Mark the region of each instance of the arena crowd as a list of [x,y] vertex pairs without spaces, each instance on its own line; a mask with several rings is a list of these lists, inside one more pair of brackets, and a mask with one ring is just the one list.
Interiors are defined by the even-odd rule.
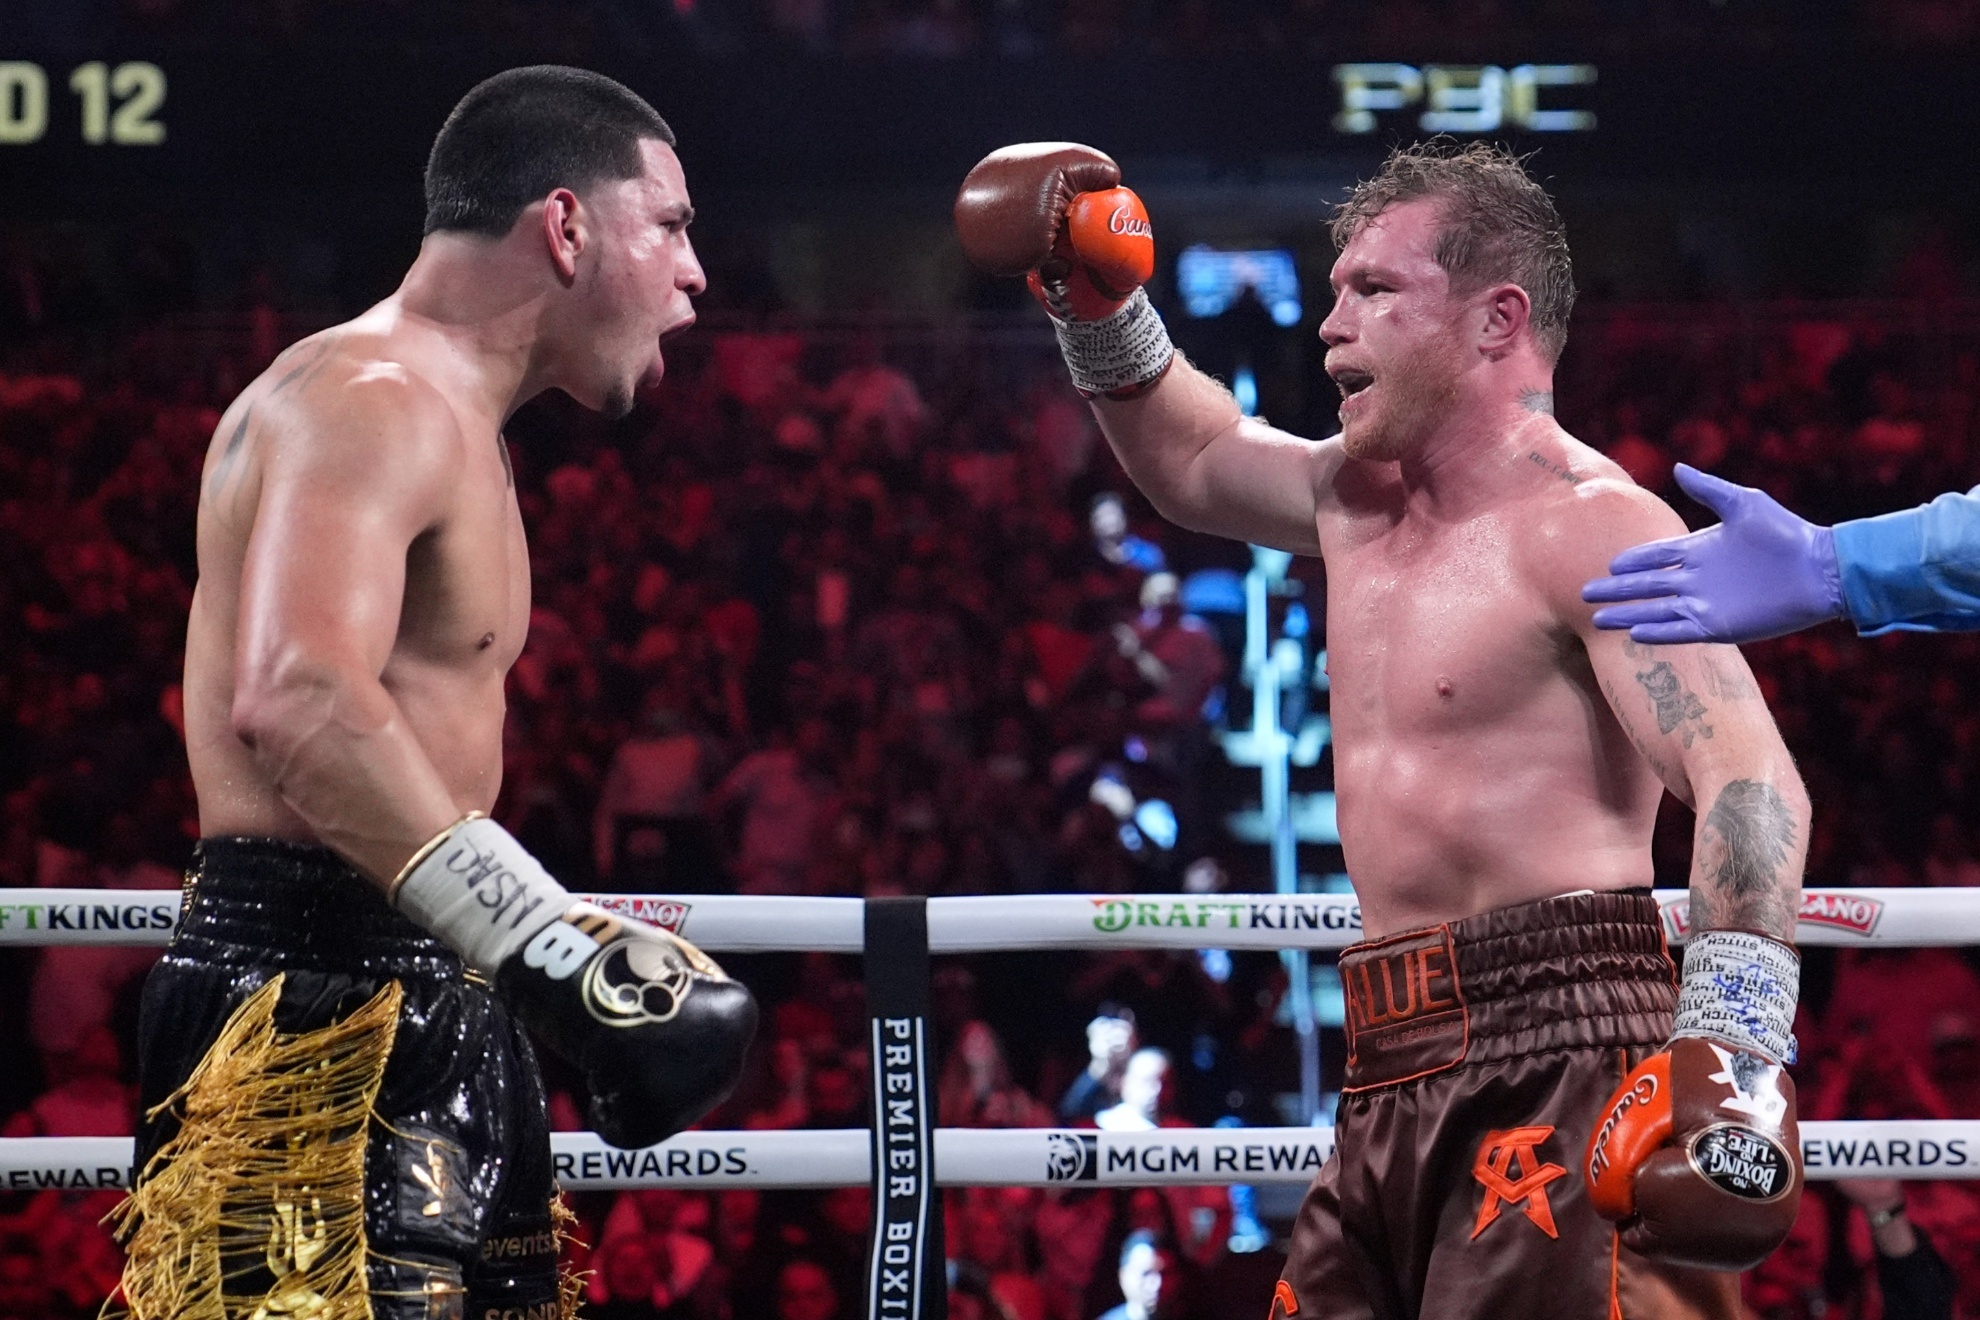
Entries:
[[[530,642],[512,677],[503,821],[574,889],[867,895],[1264,888],[1262,856],[1223,839],[1215,817],[1240,802],[1248,780],[1220,764],[1198,718],[1230,680],[1218,623],[1186,617],[1142,569],[1096,547],[1088,512],[1101,492],[1123,492],[1133,534],[1161,546],[1175,571],[1245,566],[1244,551],[1167,529],[1136,501],[1042,340],[954,335],[934,348],[886,332],[730,326],[670,348],[667,380],[622,424],[539,403],[510,433],[536,576]],[[183,759],[177,688],[201,458],[221,405],[287,334],[254,325],[174,374],[88,371],[47,354],[0,383],[0,886],[176,887],[197,830]],[[1761,485],[1809,516],[1834,518],[1898,507],[1980,479],[1980,339],[1954,309],[1805,307],[1747,317],[1594,308],[1577,329],[1559,396],[1563,422],[1667,496],[1674,460]],[[1297,1088],[1283,971],[1275,958],[1120,953],[938,960],[943,1125],[1280,1123],[1275,1098]],[[1980,885],[1980,708],[1969,681],[1980,645],[1966,637],[1859,639],[1836,627],[1750,649],[1755,669],[1817,803],[1810,886]],[[947,1198],[956,1315],[1009,1320],[1255,1314],[1274,1270],[1245,1198],[1219,1189],[1108,1191],[969,1190]],[[860,1313],[868,1192],[645,1192],[574,1195],[592,1315],[843,1320]],[[1980,1116],[1980,977],[1966,951],[1812,952],[1797,1069],[1805,1119]],[[135,994],[155,949],[70,948],[0,952],[0,1135],[129,1134]],[[858,960],[818,955],[733,960],[766,1002],[752,1073],[710,1127],[835,1128],[864,1123],[865,1035]],[[49,1191],[0,1197],[0,1318],[90,1315],[116,1282],[120,1255],[100,1221],[117,1194]],[[1864,1199],[1894,1192],[1824,1185],[1807,1198],[1794,1238],[1747,1282],[1750,1305],[1767,1320],[1883,1314]],[[1909,1185],[1910,1217],[1961,1282],[1963,1313],[1980,1315],[1980,1183]],[[1129,845],[1097,781],[1113,774],[1177,804],[1177,846]],[[1660,884],[1682,884],[1690,821],[1670,803],[1659,840]],[[583,1126],[572,1076],[552,1069],[557,1124]],[[1316,620],[1326,587],[1316,565],[1299,565]]]

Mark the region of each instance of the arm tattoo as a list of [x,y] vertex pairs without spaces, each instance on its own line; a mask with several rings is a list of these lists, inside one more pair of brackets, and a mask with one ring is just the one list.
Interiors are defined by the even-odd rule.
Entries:
[[1521,403],[1528,411],[1549,415],[1555,414],[1554,394],[1550,391],[1530,389],[1521,393]]
[[1753,699],[1760,695],[1757,686],[1750,676],[1731,663],[1714,659],[1708,652],[1702,656],[1702,662],[1712,695],[1726,701],[1741,701]]
[[1797,825],[1790,809],[1775,787],[1758,780],[1740,779],[1727,783],[1698,829],[1693,869],[1692,914],[1693,926],[1755,928],[1770,935],[1791,937],[1795,917],[1789,893],[1797,887],[1797,877],[1782,872],[1792,859]]
[[277,361],[292,355],[297,359],[265,392],[248,405],[215,464],[202,496],[206,500],[217,498],[240,472],[248,441],[251,435],[250,423],[256,406],[292,388],[302,390],[325,367],[339,336],[327,335],[314,342],[287,350]]
[[270,395],[280,392],[299,381],[306,384],[307,379],[321,369],[337,336],[327,336],[297,353],[298,360],[269,390]]
[[243,411],[241,419],[231,435],[215,465],[206,487],[205,497],[209,499],[216,497],[227,484],[233,469],[240,457],[253,415],[253,403]]
[[1707,710],[1702,701],[1684,685],[1683,680],[1669,662],[1659,660],[1636,674],[1636,679],[1649,696],[1661,735],[1679,733],[1686,748],[1691,747],[1696,736],[1713,738],[1713,726],[1704,722]]
[[1601,685],[1623,730],[1639,754],[1667,786],[1674,781],[1668,765],[1649,744],[1639,737],[1633,725],[1621,716],[1622,704],[1620,696],[1612,684],[1603,678]]

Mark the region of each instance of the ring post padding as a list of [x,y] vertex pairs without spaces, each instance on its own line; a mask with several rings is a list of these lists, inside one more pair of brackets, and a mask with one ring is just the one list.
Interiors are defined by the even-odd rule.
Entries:
[[[1046,894],[942,897],[926,900],[930,950],[937,954],[1035,949],[1219,948],[1229,950],[1338,949],[1362,939],[1359,906],[1350,894],[1139,895]],[[713,952],[812,951],[851,953],[863,950],[863,900],[851,898],[715,895],[580,895],[604,908],[665,927]],[[1980,888],[1839,888],[1804,891],[1796,937],[1800,945],[1908,947],[1980,945]],[[0,889],[0,947],[97,944],[164,945],[180,917],[177,890]],[[1680,944],[1689,933],[1688,895],[1682,890],[1656,891],[1667,939]]]
[[[1134,1133],[1063,1129],[939,1129],[933,1134],[939,1186],[1114,1186],[1256,1184],[1306,1185],[1333,1148],[1332,1128],[1169,1128]],[[618,1151],[593,1133],[553,1133],[551,1142],[558,1181],[567,1189],[606,1190],[661,1187],[683,1189],[813,1189],[862,1185],[871,1180],[873,1147],[867,1128],[813,1131],[689,1131],[643,1151]],[[1809,1181],[1888,1176],[1907,1181],[1980,1179],[1980,1120],[1813,1121],[1800,1124],[1802,1153]],[[0,1139],[0,1192],[124,1187],[128,1185],[134,1147],[128,1136]]]
[[926,900],[920,897],[868,899],[864,909],[865,983],[870,1027],[872,1120],[870,1154],[874,1212],[868,1282],[868,1320],[937,1320],[947,1314],[947,1274],[941,1198],[936,1189],[934,1136],[936,1092],[930,1003],[929,946]]

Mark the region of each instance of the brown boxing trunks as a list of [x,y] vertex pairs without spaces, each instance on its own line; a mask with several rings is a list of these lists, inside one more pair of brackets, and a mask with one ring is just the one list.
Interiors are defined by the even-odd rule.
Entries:
[[1661,1265],[1629,1252],[1590,1204],[1579,1166],[1593,1123],[1624,1074],[1667,1041],[1675,1006],[1676,980],[1652,896],[1642,891],[1558,896],[1356,946],[1340,958],[1348,1009],[1349,1057],[1336,1128],[1336,1148],[1304,1200],[1270,1320],[1655,1320],[1740,1316],[1737,1276]]

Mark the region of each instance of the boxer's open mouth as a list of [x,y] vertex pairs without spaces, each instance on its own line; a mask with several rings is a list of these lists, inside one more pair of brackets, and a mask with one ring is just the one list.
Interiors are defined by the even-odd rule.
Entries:
[[1354,396],[1374,383],[1373,373],[1351,368],[1340,368],[1329,373],[1339,389],[1344,400]]
[[662,331],[658,337],[658,342],[663,345],[669,341],[678,337],[693,327],[697,318],[691,314],[688,318],[676,325]]

